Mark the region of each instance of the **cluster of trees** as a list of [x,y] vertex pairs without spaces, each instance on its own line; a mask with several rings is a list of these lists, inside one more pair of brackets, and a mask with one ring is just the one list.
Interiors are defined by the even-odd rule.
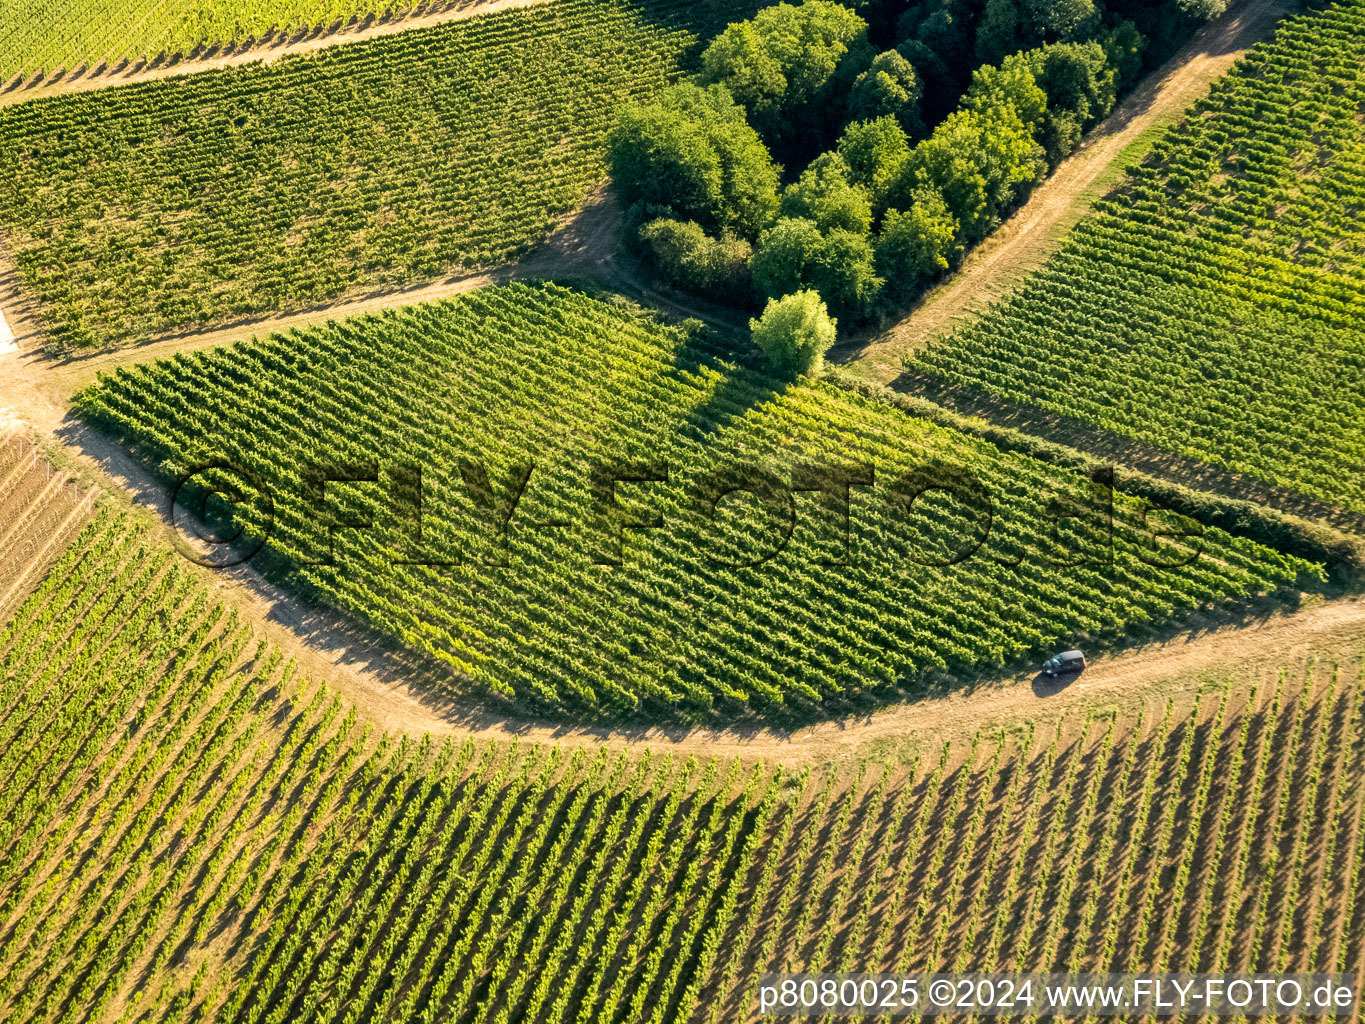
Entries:
[[[953,267],[1055,165],[1076,148],[1084,132],[1111,111],[1119,93],[1141,76],[1147,40],[1133,19],[1120,18],[1099,0],[924,0],[910,7],[882,0],[807,0],[799,5],[780,3],[724,30],[704,51],[697,80],[675,86],[652,102],[624,110],[608,143],[614,186],[630,212],[629,231],[661,278],[677,288],[745,307],[802,294],[800,302],[770,308],[756,324],[797,309],[825,319],[804,323],[805,334],[824,336],[828,322],[860,323],[913,301],[934,278]],[[1114,8],[1172,7],[1178,0],[1107,0]],[[957,77],[976,66],[965,83]]]

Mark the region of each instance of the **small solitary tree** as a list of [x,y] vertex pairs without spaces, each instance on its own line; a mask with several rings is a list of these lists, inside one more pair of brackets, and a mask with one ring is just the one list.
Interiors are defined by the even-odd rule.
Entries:
[[804,290],[770,301],[761,317],[750,321],[753,340],[778,372],[792,377],[800,375],[818,376],[822,370],[825,355],[837,337],[837,321],[830,316],[824,302],[814,290]]

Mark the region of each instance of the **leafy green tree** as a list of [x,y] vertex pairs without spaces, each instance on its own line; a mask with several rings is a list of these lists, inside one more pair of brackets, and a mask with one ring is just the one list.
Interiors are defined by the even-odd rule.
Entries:
[[1116,101],[1118,75],[1101,43],[1092,41],[1085,43],[1056,43],[1007,59],[1006,63],[1018,62],[1029,65],[1047,98],[1047,111],[1041,131],[1035,134],[1047,152],[1050,163],[1055,165],[1076,149],[1083,133],[1110,113]]
[[768,297],[777,297],[809,287],[817,290],[837,316],[858,319],[869,314],[881,296],[885,281],[876,272],[875,256],[870,240],[864,235],[839,229],[821,232],[814,222],[797,218],[782,219],[763,236],[751,264],[754,283]]
[[1209,19],[1217,17],[1225,12],[1228,6],[1228,0],[1176,0],[1177,6],[1185,13],[1198,18]]
[[949,65],[963,66],[970,59],[973,47],[972,42],[985,6],[985,0],[921,0],[910,6],[900,19],[897,29],[898,50],[910,43],[917,43]]
[[[916,146],[903,177],[902,193],[928,185],[939,190],[960,226],[961,240],[970,245],[980,241],[994,226],[1003,208],[1040,179],[1046,168],[1045,156],[1012,105],[980,111],[961,110],[949,116],[930,137]],[[909,204],[895,203],[900,209]]]
[[1094,0],[1023,0],[1031,21],[1042,38],[1066,40],[1074,39],[1095,29],[1099,24],[1100,10]]
[[1101,13],[1094,0],[987,0],[976,44],[977,59],[985,63],[997,64],[1010,54],[1048,42],[1085,39],[1096,33],[1100,25]]
[[698,223],[661,218],[649,222],[640,229],[641,242],[659,276],[679,289],[705,297],[740,304],[750,301],[754,294],[748,265],[753,249],[747,241],[732,236],[716,239],[708,236]]
[[750,321],[752,340],[778,372],[792,376],[802,375],[817,376],[822,372],[825,355],[837,338],[837,320],[831,317],[819,294],[808,289],[770,300],[762,316]]
[[910,5],[898,24],[896,49],[914,66],[922,84],[921,115],[927,123],[935,123],[952,110],[967,84],[969,71],[975,63],[975,39],[985,0],[921,0]]
[[737,101],[747,109],[751,123],[773,144],[788,144],[807,138],[838,120],[831,112],[832,96],[840,91],[839,73],[856,75],[871,60],[872,52],[866,38],[867,23],[847,7],[825,0],[809,0],[799,6],[783,3],[763,9],[750,21],[733,24],[713,40],[702,56],[701,81],[726,86]]
[[1049,110],[1065,109],[1074,112],[1086,128],[1093,126],[1112,110],[1117,96],[1117,74],[1104,47],[1097,41],[1083,43],[1054,43],[1022,56],[1034,67],[1038,83],[1046,95]]
[[897,51],[892,50],[879,54],[868,69],[855,80],[849,98],[849,121],[873,120],[885,116],[893,117],[908,135],[917,136],[924,132],[918,106],[922,91],[921,83],[913,65]]
[[799,218],[783,218],[764,233],[754,254],[751,265],[752,274],[755,285],[765,296],[774,297],[789,294],[810,285],[809,271],[816,255],[824,243],[824,238],[816,222]]
[[761,139],[745,120],[743,112],[724,88],[683,84],[668,90],[654,102],[623,109],[609,137],[607,150],[613,185],[624,206],[669,210],[680,220],[692,220],[713,231],[729,230],[752,239],[771,221],[778,207],[778,171]]
[[831,311],[841,318],[860,320],[870,315],[882,296],[885,280],[877,274],[873,246],[866,235],[834,228],[825,234],[822,245],[815,252],[808,269],[809,283],[826,301]]
[[887,291],[894,301],[906,305],[919,296],[928,282],[950,268],[962,254],[958,239],[958,225],[941,193],[931,187],[916,190],[910,209],[888,211],[875,247],[877,272],[885,279]]
[[885,210],[889,194],[899,179],[911,154],[911,147],[905,132],[895,118],[888,115],[868,121],[856,122],[847,127],[838,144],[838,153],[847,166],[850,180],[868,191],[872,200],[874,213],[878,215]]
[[974,71],[972,84],[962,101],[962,108],[980,114],[1012,105],[1028,132],[1037,134],[1044,125],[1048,108],[1048,96],[1038,83],[1036,69],[1017,55],[1006,59],[1001,65],[986,65]]
[[813,221],[823,233],[836,228],[865,235],[871,230],[872,206],[867,190],[850,182],[850,171],[842,156],[833,152],[822,154],[804,171],[799,180],[788,187],[783,196],[780,212],[783,218],[800,218]]
[[1137,82],[1142,72],[1144,54],[1149,43],[1132,21],[1124,21],[1107,34],[1102,42],[1109,66],[1115,70],[1117,92],[1123,92]]

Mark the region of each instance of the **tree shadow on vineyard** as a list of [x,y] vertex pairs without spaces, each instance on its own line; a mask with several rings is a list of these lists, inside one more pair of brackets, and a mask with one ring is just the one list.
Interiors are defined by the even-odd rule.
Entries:
[[682,28],[696,35],[699,40],[693,55],[697,57],[705,46],[730,23],[747,20],[769,4],[764,0],[691,0],[683,3],[655,0],[628,0],[614,5],[632,10],[642,21],[654,22],[668,29]]
[[909,367],[890,386],[895,392],[920,397],[960,415],[981,418],[996,426],[1014,430],[1078,450],[1117,465],[1236,500],[1249,501],[1365,536],[1365,516],[1299,493],[1211,464],[1165,451],[1133,438],[1090,426],[1072,418],[1023,405],[946,382],[930,374]]
[[675,352],[672,363],[665,371],[667,376],[687,382],[707,373],[721,372],[722,378],[702,401],[688,411],[687,420],[704,434],[716,435],[755,408],[779,396],[789,386],[766,373],[756,351],[727,346],[718,335],[699,327],[689,333],[683,345]]

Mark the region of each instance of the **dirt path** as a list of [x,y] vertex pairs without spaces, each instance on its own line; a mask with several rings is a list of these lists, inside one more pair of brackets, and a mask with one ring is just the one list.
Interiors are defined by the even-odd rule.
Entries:
[[[990,722],[1014,720],[1186,685],[1202,673],[1289,660],[1326,645],[1345,652],[1365,644],[1365,601],[1340,601],[1244,627],[1194,635],[1097,661],[1082,679],[1054,693],[1023,677],[990,681],[955,696],[931,699],[786,735],[769,729],[708,730],[574,728],[515,720],[454,705],[420,683],[420,669],[403,653],[339,615],[315,609],[276,588],[249,568],[203,575],[218,597],[241,611],[307,673],[327,680],[382,727],[438,735],[524,738],[558,742],[669,745],[686,752],[806,762],[845,757],[879,743],[899,743],[907,736],[969,730]],[[693,308],[647,291],[630,268],[612,257],[620,213],[599,193],[542,247],[517,266],[398,292],[358,297],[330,307],[170,338],[137,348],[56,363],[42,355],[38,325],[12,267],[0,262],[0,308],[9,316],[10,351],[0,351],[0,423],[15,424],[61,446],[67,458],[104,488],[160,515],[164,494],[143,469],[114,443],[68,418],[69,395],[98,372],[128,363],[375,310],[428,301],[519,278],[580,275],[647,298],[683,315],[698,315]],[[1121,109],[939,296],[866,357],[869,365],[894,367],[887,380],[899,375],[903,347],[960,314],[1005,268],[1036,255],[1055,225],[1143,128],[1182,111],[1284,12],[1275,0],[1256,0],[1204,32],[1184,55],[1185,65],[1169,68]],[[445,19],[536,0],[501,0],[435,16]],[[397,32],[415,20],[380,27]],[[163,73],[186,73],[184,64]]]
[[[316,652],[322,663],[305,657],[300,665],[324,678],[373,719],[387,728],[443,736],[531,740],[550,743],[666,747],[683,752],[795,764],[834,761],[870,753],[880,744],[893,749],[914,738],[965,733],[988,726],[1061,715],[1093,707],[1140,701],[1154,694],[1191,694],[1208,675],[1240,673],[1299,662],[1312,653],[1349,659],[1365,649],[1365,598],[1327,602],[1291,615],[1276,616],[1256,624],[1185,636],[1095,661],[1082,677],[1070,683],[1045,684],[1031,675],[998,679],[952,696],[930,698],[867,715],[821,724],[789,734],[769,729],[584,728],[510,720],[490,712],[473,712],[447,707],[394,673],[364,670],[324,649]],[[273,614],[289,608],[289,600],[271,604]]]
[[1249,0],[1205,28],[1168,64],[1156,72],[1087,137],[1081,148],[1058,168],[1021,209],[970,255],[961,269],[938,288],[930,292],[910,316],[870,344],[838,354],[860,376],[886,384],[901,374],[904,357],[934,336],[980,313],[989,303],[1000,300],[1029,271],[1041,265],[1067,231],[1088,210],[1094,198],[1090,193],[1130,146],[1147,131],[1175,121],[1245,54],[1251,46],[1269,36],[1277,22],[1296,8],[1286,0]]
[[125,61],[116,66],[42,76],[0,84],[0,107],[30,100],[192,74],[215,69],[258,62],[269,63],[286,55],[312,52],[336,44],[360,41],[460,20],[497,11],[534,5],[549,0],[451,0],[436,11],[411,15],[400,14],[381,19],[371,17],[326,25],[287,34],[268,34],[264,40],[208,47],[205,54],[190,56],[174,55],[165,59]]
[[54,359],[43,353],[41,331],[35,310],[12,262],[0,251],[0,318],[7,310],[14,325],[13,349],[0,345],[0,417],[6,405],[22,407],[25,418],[42,432],[51,433],[66,415],[69,397],[100,373],[185,352],[217,347],[252,338],[364,314],[435,301],[518,280],[545,278],[595,280],[629,294],[633,291],[631,275],[610,255],[617,245],[620,211],[605,189],[599,189],[574,213],[564,218],[550,237],[519,262],[492,271],[455,276],[410,288],[363,294],[309,310],[285,312],[196,331],[161,336],[140,345]]

